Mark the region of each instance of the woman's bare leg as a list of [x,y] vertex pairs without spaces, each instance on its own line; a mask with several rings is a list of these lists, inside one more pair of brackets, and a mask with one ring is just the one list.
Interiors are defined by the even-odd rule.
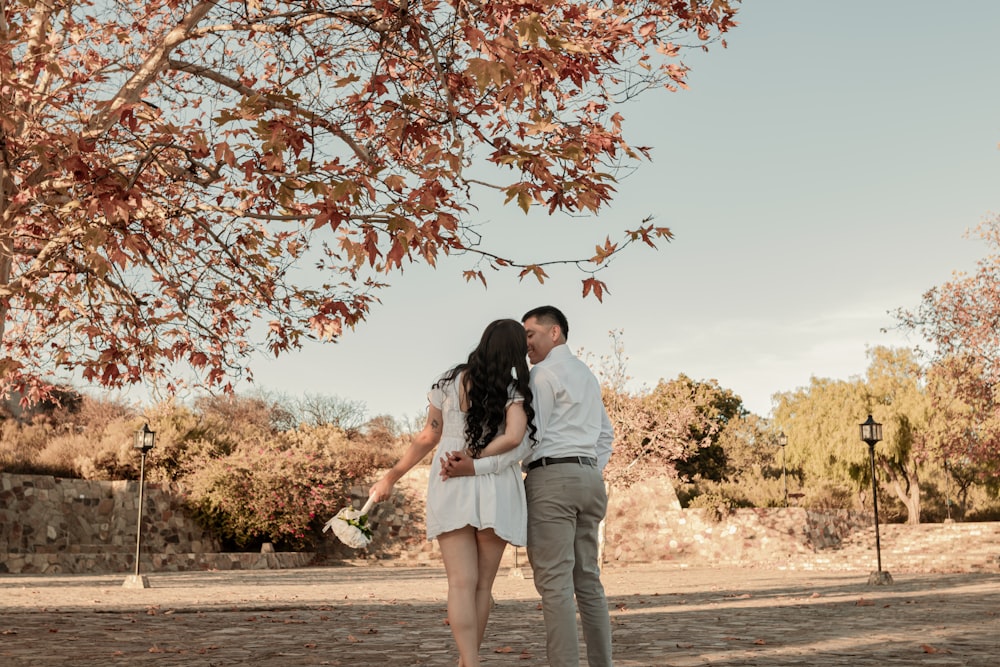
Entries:
[[476,537],[478,548],[478,575],[476,593],[476,602],[478,625],[478,647],[482,644],[492,604],[491,591],[507,542],[496,535],[492,529],[477,530]]
[[480,663],[479,658],[480,624],[477,611],[478,601],[479,558],[476,531],[471,525],[439,535],[438,541],[445,567],[448,581],[448,617],[451,630],[459,651],[461,667],[478,667]]

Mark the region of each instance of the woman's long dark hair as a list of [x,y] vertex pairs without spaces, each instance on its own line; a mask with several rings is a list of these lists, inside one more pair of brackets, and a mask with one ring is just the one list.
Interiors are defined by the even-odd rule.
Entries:
[[470,354],[467,361],[450,370],[435,386],[439,386],[452,381],[461,373],[468,406],[465,431],[467,447],[475,458],[498,433],[505,420],[506,408],[511,397],[511,387],[523,398],[532,446],[537,442],[531,391],[529,384],[529,371],[526,359],[527,352],[526,335],[522,323],[512,319],[495,320],[487,326],[478,345]]

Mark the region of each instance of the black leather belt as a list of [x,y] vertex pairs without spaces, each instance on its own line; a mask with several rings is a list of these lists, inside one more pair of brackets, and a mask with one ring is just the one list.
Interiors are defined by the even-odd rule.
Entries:
[[594,457],[578,456],[571,456],[569,457],[545,457],[533,461],[528,464],[528,470],[550,465],[566,463],[576,463],[593,467],[597,467],[597,461]]

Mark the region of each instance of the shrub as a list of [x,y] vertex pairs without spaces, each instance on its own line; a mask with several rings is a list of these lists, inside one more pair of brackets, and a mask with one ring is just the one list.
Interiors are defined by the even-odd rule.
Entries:
[[343,432],[331,426],[303,427],[299,429],[238,444],[229,455],[221,457],[200,456],[192,459],[183,481],[188,505],[202,523],[236,548],[247,548],[268,540],[280,548],[301,549],[310,547],[319,537],[322,524],[348,502],[350,486],[370,476],[379,461],[363,443],[349,441]]
[[721,488],[710,492],[700,494],[692,498],[688,506],[690,508],[703,508],[710,511],[710,516],[714,521],[719,521],[732,514],[736,508],[749,506],[746,502],[725,492]]

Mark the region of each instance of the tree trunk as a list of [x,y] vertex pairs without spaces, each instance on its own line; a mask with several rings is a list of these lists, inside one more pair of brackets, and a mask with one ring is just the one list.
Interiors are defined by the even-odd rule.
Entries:
[[882,466],[889,479],[889,485],[897,497],[903,504],[907,511],[907,524],[915,525],[920,523],[921,505],[919,482],[919,476],[916,463],[911,463],[909,471],[905,466],[898,466],[887,463]]

